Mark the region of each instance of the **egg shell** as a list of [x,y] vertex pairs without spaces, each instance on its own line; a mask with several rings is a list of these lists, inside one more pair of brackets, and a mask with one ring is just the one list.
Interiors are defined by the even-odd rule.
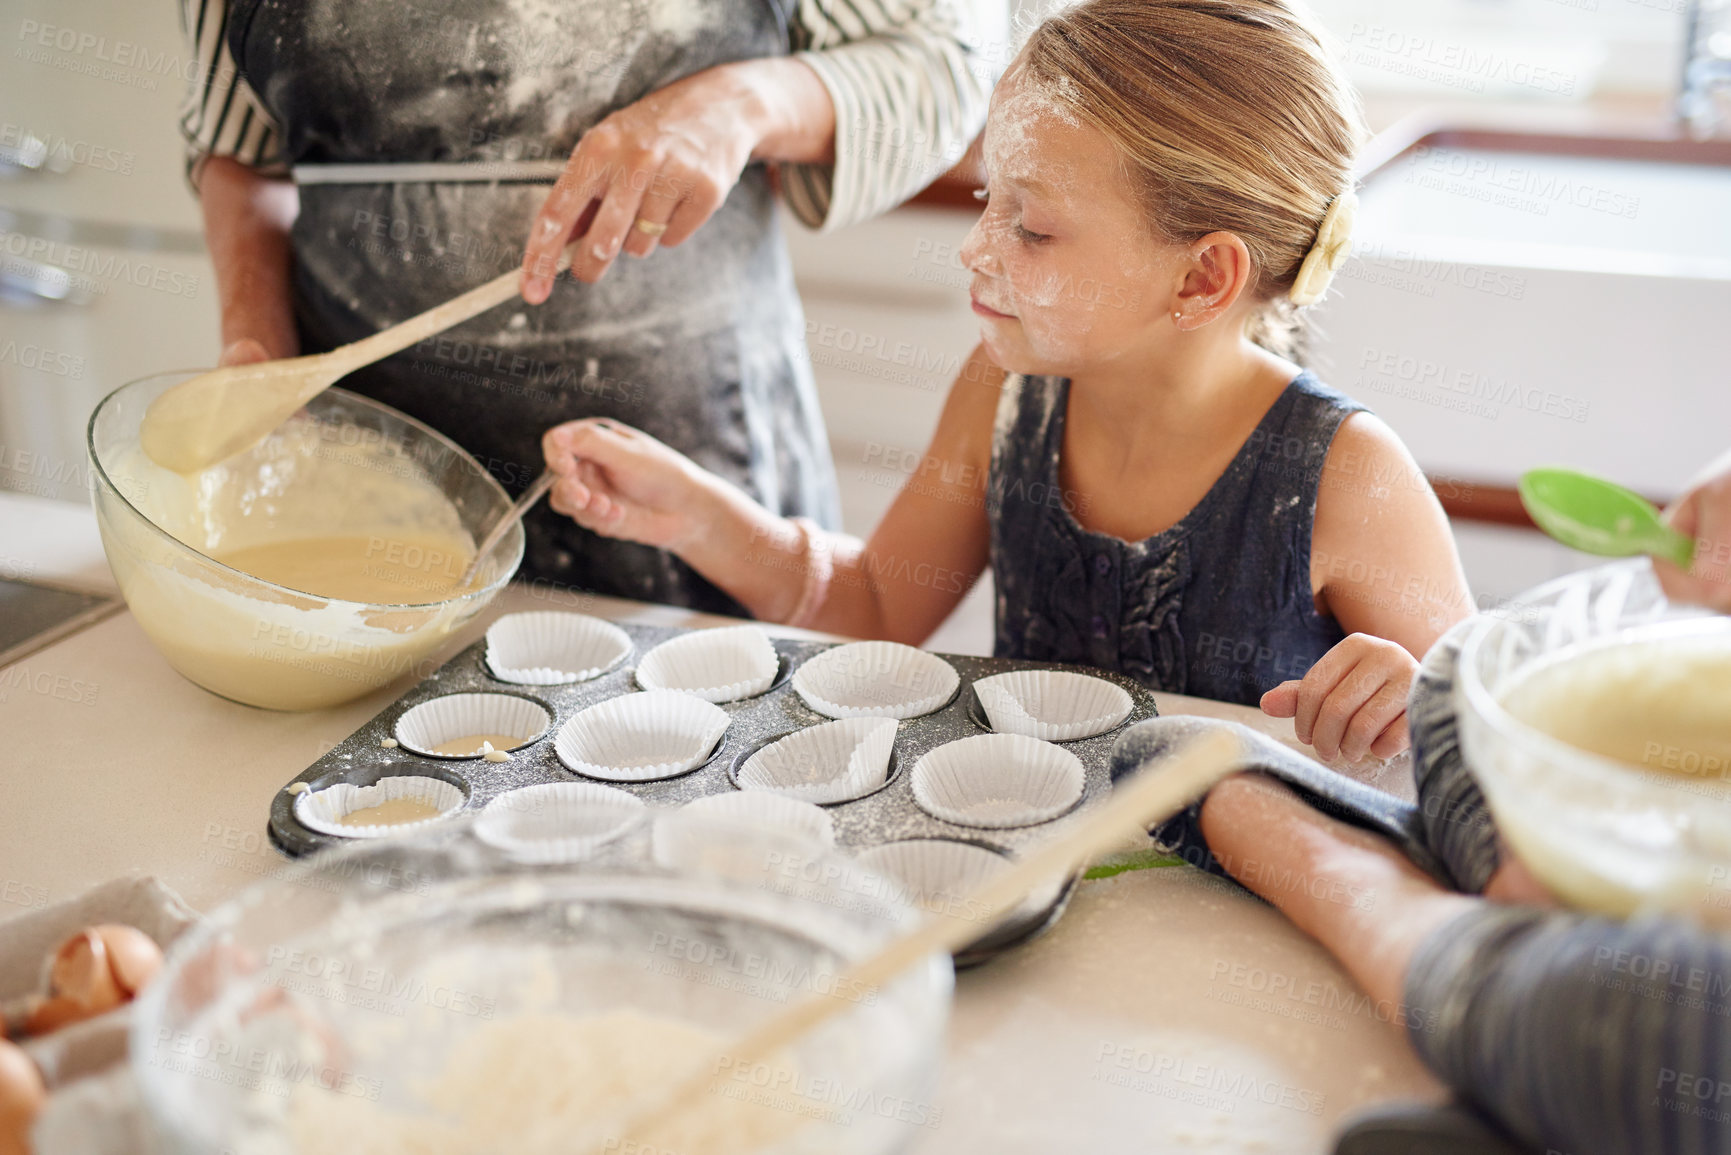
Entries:
[[94,1013],[100,1013],[119,1005],[124,1000],[119,986],[115,980],[106,944],[95,928],[87,928],[68,938],[57,950],[50,966],[49,991],[51,998],[65,998]]
[[24,1023],[24,1033],[29,1036],[38,1036],[51,1033],[63,1027],[95,1017],[113,1008],[93,1009],[75,999],[62,995],[57,995],[35,1001]]
[[134,927],[118,924],[102,924],[91,929],[101,938],[107,950],[109,964],[116,984],[124,996],[129,998],[137,994],[159,971],[163,962],[162,950],[152,938]]

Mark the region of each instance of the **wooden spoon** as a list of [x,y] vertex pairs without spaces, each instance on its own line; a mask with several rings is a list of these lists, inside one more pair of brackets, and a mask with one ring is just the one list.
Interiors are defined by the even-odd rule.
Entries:
[[[371,336],[322,354],[214,369],[170,388],[150,403],[140,426],[140,442],[146,454],[159,465],[181,473],[193,473],[252,447],[319,393],[346,375],[493,308],[519,294],[521,269],[505,273],[485,284]],[[576,245],[563,252],[556,271],[568,269]]]
[[1245,763],[1243,746],[1229,734],[1217,733],[1196,739],[1171,754],[1156,755],[1159,766],[1146,766],[1117,784],[1109,800],[1065,834],[1037,848],[953,908],[970,911],[970,917],[934,914],[911,933],[893,940],[873,956],[851,967],[826,993],[811,993],[749,1033],[708,1055],[665,1093],[641,1095],[612,1135],[593,1135],[573,1147],[573,1155],[600,1155],[602,1151],[656,1150],[645,1144],[683,1114],[714,1098],[712,1086],[726,1078],[724,1071],[765,1060],[819,1024],[855,1005],[832,992],[840,990],[874,990],[935,951],[952,952],[979,936],[983,928],[1020,903],[1028,891],[1052,876],[1069,873],[1179,810]]

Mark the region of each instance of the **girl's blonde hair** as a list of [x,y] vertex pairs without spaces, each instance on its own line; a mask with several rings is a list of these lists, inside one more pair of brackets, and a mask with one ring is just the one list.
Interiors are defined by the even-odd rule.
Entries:
[[1254,263],[1253,298],[1264,302],[1251,326],[1252,338],[1281,355],[1301,357],[1305,338],[1298,310],[1287,297],[1332,200],[1352,187],[1354,155],[1363,131],[1357,99],[1334,63],[1307,10],[1289,0],[1088,0],[1036,26],[1020,56],[1024,70],[1115,144],[1158,234],[1184,245],[1215,231],[1231,231],[1245,242]]

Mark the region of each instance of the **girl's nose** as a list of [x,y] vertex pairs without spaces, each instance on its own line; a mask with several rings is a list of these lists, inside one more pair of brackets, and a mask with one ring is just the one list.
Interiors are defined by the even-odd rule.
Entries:
[[976,221],[962,243],[958,254],[963,265],[970,271],[981,275],[992,276],[1000,274],[1002,270],[1000,262],[989,250],[984,225],[985,213]]

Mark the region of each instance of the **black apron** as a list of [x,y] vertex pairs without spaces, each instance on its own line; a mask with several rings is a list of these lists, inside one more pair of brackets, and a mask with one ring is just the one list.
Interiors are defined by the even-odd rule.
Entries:
[[[281,128],[287,160],[303,173],[343,171],[322,166],[441,163],[451,167],[441,180],[364,177],[361,183],[302,183],[293,240],[295,308],[305,352],[323,351],[378,331],[515,267],[549,184],[493,179],[539,161],[556,169],[587,129],[612,112],[682,77],[722,63],[788,52],[787,14],[772,0],[445,0],[420,4],[333,0],[232,0],[228,33],[234,60]],[[345,379],[342,384],[427,422],[467,448],[514,494],[541,472],[540,436],[559,421],[605,414],[642,429],[740,486],[773,511],[840,526],[835,479],[804,342],[804,324],[766,167],[753,163],[709,221],[680,247],[641,260],[622,255],[598,286],[560,277],[548,302],[536,308],[512,302]],[[737,603],[666,552],[595,536],[543,504],[530,514],[523,575],[578,589],[741,614]]]

